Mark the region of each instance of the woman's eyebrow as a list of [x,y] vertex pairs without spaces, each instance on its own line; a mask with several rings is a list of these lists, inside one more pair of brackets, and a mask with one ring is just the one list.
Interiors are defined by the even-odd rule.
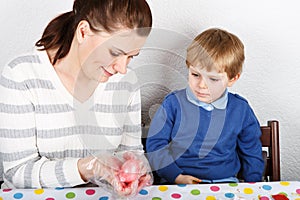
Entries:
[[[127,53],[121,49],[117,48],[118,47],[113,46],[114,49],[120,52],[124,55],[127,55],[131,53],[129,52]],[[138,56],[140,52],[135,53],[137,54],[131,55],[134,56]]]

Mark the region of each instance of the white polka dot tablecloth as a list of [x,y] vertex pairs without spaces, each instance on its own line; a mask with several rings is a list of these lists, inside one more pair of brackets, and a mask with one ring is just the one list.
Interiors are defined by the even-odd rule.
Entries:
[[[179,200],[177,199],[186,200],[215,200],[219,199],[226,200],[236,200],[240,199],[249,200],[255,199],[262,200],[300,200],[300,181],[283,181],[281,182],[268,182],[246,183],[214,184],[204,184],[182,185],[156,185],[143,188],[135,197],[129,198],[135,200]],[[109,193],[101,188],[95,187],[90,187],[88,188],[74,188],[30,189],[2,189],[0,192],[0,200],[115,200],[115,198]]]

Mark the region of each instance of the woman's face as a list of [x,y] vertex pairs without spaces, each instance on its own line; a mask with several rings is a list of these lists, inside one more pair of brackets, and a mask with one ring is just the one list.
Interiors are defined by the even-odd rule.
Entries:
[[79,44],[78,53],[82,71],[88,79],[93,80],[100,82],[104,82],[108,81],[109,77],[117,73],[126,74],[127,70],[127,66],[131,59],[139,54],[141,48],[144,44],[147,37],[138,35],[135,30],[125,29],[114,34],[102,33],[93,33],[85,36],[85,41]]

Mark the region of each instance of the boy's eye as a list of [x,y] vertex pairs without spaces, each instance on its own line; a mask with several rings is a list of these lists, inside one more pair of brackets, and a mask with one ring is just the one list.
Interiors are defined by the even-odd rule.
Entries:
[[198,77],[199,75],[200,74],[192,73],[191,72],[192,76]]
[[219,81],[221,79],[211,78],[209,79],[215,82]]

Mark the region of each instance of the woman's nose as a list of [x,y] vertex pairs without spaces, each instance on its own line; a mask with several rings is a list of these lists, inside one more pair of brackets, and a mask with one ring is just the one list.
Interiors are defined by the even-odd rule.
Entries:
[[125,56],[119,56],[115,61],[113,64],[113,69],[117,72],[121,74],[126,74],[127,72],[127,66],[130,61],[130,58],[129,57],[124,55]]

